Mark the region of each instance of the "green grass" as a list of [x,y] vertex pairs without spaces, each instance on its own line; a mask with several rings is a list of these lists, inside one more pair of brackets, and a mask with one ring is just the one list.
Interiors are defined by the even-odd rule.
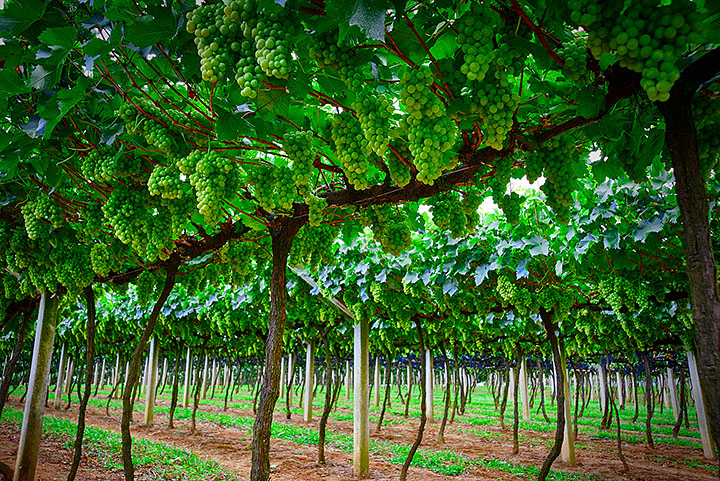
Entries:
[[[527,466],[505,460],[491,459],[480,459],[477,464],[486,468],[497,470],[516,476],[520,478],[530,480],[537,479],[540,469],[533,466]],[[606,481],[609,479],[596,475],[580,474],[551,470],[547,479],[553,481]]]
[[[133,462],[136,468],[140,470],[147,468],[162,474],[162,479],[174,479],[186,481],[220,480],[229,481],[238,481],[242,479],[235,474],[226,470],[215,461],[204,459],[184,449],[158,442],[139,439],[133,439],[132,452]],[[86,425],[83,447],[86,453],[99,461],[109,470],[122,470],[121,435],[115,432],[101,429]],[[47,416],[43,422],[43,432],[70,439],[64,444],[70,448],[77,431],[77,424],[65,419]],[[6,408],[3,412],[2,422],[18,426],[22,424],[23,413],[19,410]]]

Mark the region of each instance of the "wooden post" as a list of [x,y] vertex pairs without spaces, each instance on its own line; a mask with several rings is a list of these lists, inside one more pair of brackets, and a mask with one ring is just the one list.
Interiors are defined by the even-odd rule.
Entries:
[[66,347],[66,343],[64,343],[61,349],[61,352],[57,377],[53,407],[56,411],[59,409],[62,403],[62,395],[64,391],[64,381],[67,359]]
[[524,358],[521,363],[519,376],[520,374],[519,384],[520,394],[522,406],[522,413],[523,421],[527,422],[531,421],[530,412],[527,380],[528,382],[527,369],[527,360]]
[[677,421],[679,414],[679,406],[677,394],[676,383],[674,375],[673,367],[667,367],[667,378],[668,386],[673,414],[673,420]]
[[353,472],[356,477],[361,477],[367,475],[369,471],[369,346],[369,321],[364,317],[354,326],[354,357],[353,368],[354,372],[353,425]]
[[59,297],[43,291],[40,301],[34,345],[22,425],[13,481],[33,481],[35,477],[43,422],[53,345],[58,312]]
[[710,435],[709,424],[701,386],[699,380],[699,375],[696,362],[696,358],[693,352],[689,351],[687,353],[688,364],[692,386],[692,390],[694,397],[698,423],[703,449],[704,457],[708,459],[715,459],[715,454],[716,448],[713,440]]
[[305,379],[305,389],[303,403],[303,420],[309,423],[312,419],[312,410],[314,381],[314,343],[311,341],[306,344],[306,356]]
[[145,416],[144,420],[146,426],[153,426],[154,410],[156,395],[157,373],[159,349],[159,342],[156,336],[151,338],[148,356],[148,374],[146,381]]
[[434,422],[434,393],[433,389],[434,361],[431,349],[426,349],[425,357],[426,367],[426,391],[427,395],[426,406],[426,416],[428,422]]

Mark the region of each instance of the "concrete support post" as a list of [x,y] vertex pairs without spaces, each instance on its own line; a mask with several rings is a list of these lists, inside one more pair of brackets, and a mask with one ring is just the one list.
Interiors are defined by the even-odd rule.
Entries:
[[53,407],[56,410],[60,408],[62,395],[64,391],[64,380],[67,361],[66,344],[62,345],[58,371],[57,377]]
[[57,321],[59,298],[47,292],[43,292],[40,301],[32,358],[22,425],[13,481],[33,481],[35,478],[44,414],[54,338]]
[[679,405],[677,393],[676,384],[673,368],[668,366],[667,370],[667,374],[668,386],[673,414],[673,420],[677,421],[679,414]]
[[351,371],[350,362],[348,359],[345,364],[345,376],[344,380],[345,386],[345,396],[346,400],[349,400],[351,395]]
[[168,359],[166,356],[163,361],[162,376],[161,385],[163,388],[166,384],[168,373]]
[[356,477],[361,477],[367,475],[369,471],[369,349],[369,321],[364,317],[354,326],[354,360],[353,364],[354,376],[354,390],[353,407],[354,411],[353,424],[353,472]]
[[375,407],[379,407],[380,401],[380,367],[379,358],[377,355],[375,359],[374,374],[373,393],[374,403]]
[[286,383],[286,361],[284,357],[282,357],[281,360],[281,368],[279,384],[279,397],[281,400],[283,395]]
[[191,350],[189,346],[187,349],[185,368],[184,385],[182,405],[186,408],[189,406],[190,392],[191,368]]
[[710,433],[709,424],[701,386],[699,380],[699,375],[696,362],[696,358],[693,352],[689,351],[687,353],[688,364],[692,386],[692,391],[694,395],[697,418],[703,449],[704,457],[708,459],[715,459],[715,452],[716,448]]
[[670,386],[669,379],[667,375],[663,376],[662,376],[664,383],[663,393],[663,397],[664,409],[669,409],[671,408],[670,397]]
[[106,385],[106,359],[107,358],[103,357],[102,364],[100,371],[99,378],[99,382],[98,386],[104,389]]
[[295,357],[292,353],[288,353],[288,374],[287,378],[288,380],[287,387],[289,394],[289,400],[288,407],[292,407],[293,399],[293,394],[292,389],[294,384],[295,370]]
[[528,391],[527,361],[527,360],[523,358],[520,368],[520,375],[519,384],[520,394],[522,406],[522,415],[523,421],[527,422],[531,421]]
[[305,387],[303,403],[303,420],[309,423],[312,419],[312,411],[314,382],[314,344],[312,341],[306,344],[306,356],[305,379]]
[[625,405],[624,387],[623,382],[623,377],[621,373],[617,370],[616,375],[617,391],[619,407],[620,410],[624,409]]
[[154,411],[156,395],[157,373],[159,349],[159,342],[156,336],[151,338],[148,359],[148,376],[146,382],[145,414],[144,421],[146,426],[153,426]]
[[66,395],[70,396],[73,374],[74,376],[74,359],[68,354],[69,360],[68,358],[69,363],[67,366],[67,371],[65,377],[65,384],[64,391]]
[[113,374],[113,386],[117,385],[118,381],[119,381],[120,363],[120,355],[118,352],[116,355],[115,370]]
[[425,357],[426,367],[426,377],[425,381],[426,385],[427,400],[426,405],[426,416],[428,422],[434,422],[434,393],[433,389],[434,361],[431,349],[426,349]]
[[206,394],[208,387],[209,363],[209,359],[206,353],[204,360],[203,376],[202,380],[201,391],[201,399],[206,399]]
[[511,406],[514,402],[514,388],[513,390],[514,382],[515,373],[514,375],[514,369],[511,368],[509,374],[509,378],[508,399],[508,406]]
[[561,357],[560,366],[554,366],[556,370],[560,372],[564,378],[563,383],[564,387],[563,392],[565,400],[565,424],[563,442],[561,449],[561,457],[562,461],[574,466],[576,462],[574,432],[572,428],[571,417],[572,413],[571,408],[571,393],[570,386],[568,381],[569,377],[566,362],[566,357],[564,353],[561,353]]
[[606,373],[606,367],[600,362],[597,367],[598,381],[599,391],[600,409],[601,414],[605,407],[608,398]]

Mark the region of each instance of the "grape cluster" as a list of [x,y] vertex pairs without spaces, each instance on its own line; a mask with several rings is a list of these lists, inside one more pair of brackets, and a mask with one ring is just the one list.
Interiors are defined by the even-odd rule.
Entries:
[[499,199],[498,205],[505,215],[508,223],[512,225],[516,225],[520,222],[523,202],[525,198],[516,192],[511,192],[507,195],[505,195]]
[[450,230],[452,238],[460,238],[467,234],[467,226],[468,220],[466,215],[460,204],[459,195],[455,192],[447,192],[436,195],[430,202],[433,221],[441,230]]
[[271,212],[275,209],[276,204],[275,199],[275,166],[262,165],[248,171],[247,182],[254,187],[255,198],[262,209]]
[[119,270],[121,266],[120,258],[121,253],[120,249],[113,243],[109,245],[102,243],[97,243],[92,245],[90,253],[90,262],[92,270],[97,274],[101,276],[107,276],[110,272]]
[[148,189],[151,195],[156,196],[160,196],[166,199],[176,199],[181,198],[184,194],[183,187],[183,183],[180,178],[178,172],[168,167],[160,165],[155,165],[151,174],[148,180]]
[[311,131],[299,131],[286,134],[284,138],[283,148],[292,162],[292,172],[294,185],[296,186],[301,196],[308,196],[310,189],[310,183],[313,172],[313,165],[316,155],[312,145],[312,139],[313,135]]
[[233,272],[238,274],[243,277],[251,274],[254,269],[253,259],[257,252],[258,246],[255,242],[247,241],[233,240],[225,246],[220,252],[220,256],[221,262],[230,265]]
[[335,148],[335,154],[341,163],[343,171],[349,183],[357,190],[362,190],[368,187],[367,179],[366,175],[368,166],[367,156],[363,151],[362,146],[365,140],[360,123],[346,111],[342,113],[334,116],[332,122],[332,131],[331,135]]
[[513,303],[518,290],[515,284],[509,277],[505,275],[498,276],[497,285],[497,292],[499,296],[503,301],[505,305]]
[[541,166],[546,180],[541,189],[546,197],[546,203],[552,208],[556,215],[556,220],[560,223],[565,224],[569,223],[569,207],[573,201],[572,195],[576,188],[577,176],[574,171],[574,165],[578,162],[579,154],[573,142],[565,137],[559,137],[546,142],[531,152],[526,153],[526,176],[528,161],[532,168],[533,177]]
[[382,157],[387,150],[391,127],[390,122],[390,117],[394,110],[392,103],[385,95],[379,95],[370,90],[365,90],[352,105],[358,117],[366,141],[366,147],[364,150],[369,154],[372,152]]
[[[94,276],[90,260],[90,248],[82,244],[78,244],[75,239],[67,237],[56,243],[51,253],[50,260],[55,264],[54,271],[54,275],[58,282],[67,288],[68,292],[73,295],[78,294],[83,289],[92,283]],[[45,287],[51,287],[46,276],[45,281]],[[34,284],[38,285],[37,280]]]
[[144,269],[138,276],[135,282],[137,301],[140,306],[146,306],[150,303],[158,283],[158,278],[156,274],[146,269]]
[[514,123],[514,116],[520,100],[519,94],[513,92],[512,86],[505,73],[497,70],[494,75],[495,82],[488,78],[475,88],[475,98],[473,108],[483,121],[482,130],[484,134],[483,140],[485,144],[497,150],[501,150],[504,146],[505,141]]
[[282,209],[290,210],[297,195],[297,192],[294,181],[294,173],[292,169],[286,166],[275,168],[274,172],[275,190],[275,201],[278,207]]
[[324,210],[327,208],[328,204],[325,199],[311,195],[306,198],[306,202],[308,206],[309,210],[308,219],[308,223],[312,226],[319,226],[324,219]]
[[124,244],[131,245],[142,253],[147,242],[148,213],[149,197],[147,191],[121,185],[115,188],[102,208],[106,221],[112,228],[116,237]]
[[386,162],[391,180],[396,183],[398,187],[403,187],[409,184],[411,177],[410,167],[405,164],[410,164],[412,159],[410,150],[405,143],[397,139],[393,139],[390,143],[390,148],[386,154]]
[[429,85],[432,81],[432,73],[426,69],[409,69],[402,75],[400,83],[401,88],[400,100],[407,113],[401,124],[401,128],[406,129],[408,133],[409,147],[413,157],[414,164],[418,171],[417,179],[421,182],[430,185],[445,171],[456,165],[457,159],[453,157],[450,150],[454,146],[457,135],[457,125],[447,116],[445,107],[441,100],[433,93]]
[[100,233],[103,227],[103,219],[102,204],[98,202],[92,201],[86,205],[83,213],[84,215],[81,224],[81,228],[80,230],[82,234],[86,239],[90,239]]
[[184,232],[188,217],[191,217],[196,211],[197,205],[190,196],[184,196],[177,199],[161,199],[160,204],[166,211],[168,213],[171,225],[171,232],[173,237],[178,237]]
[[470,233],[474,232],[476,228],[479,224],[481,219],[479,214],[478,209],[483,200],[483,197],[473,192],[469,192],[465,195],[461,205],[461,207],[466,217],[466,231]]
[[564,45],[558,53],[564,61],[562,68],[563,73],[566,78],[580,85],[587,85],[592,81],[593,77],[592,72],[587,69],[587,48],[582,38],[576,38]]
[[627,5],[621,0],[604,1],[594,0],[572,0],[568,5],[571,11],[571,19],[586,29],[591,52],[597,60],[605,52],[615,52],[621,66],[642,74],[641,85],[652,101],[665,101],[669,99],[671,88],[680,75],[677,61],[688,49],[688,45],[699,42],[704,27],[702,16],[698,13],[696,3],[686,0],[674,1],[667,4],[654,0],[644,0]]
[[338,36],[339,32],[336,30],[319,34],[314,36],[312,44],[309,49],[309,54],[312,59],[315,60],[320,68],[327,67],[338,68],[342,65],[346,64],[349,55],[349,50],[347,46],[338,44]]
[[295,266],[306,266],[314,268],[321,264],[332,264],[336,261],[333,252],[333,245],[338,233],[337,228],[328,224],[322,224],[315,226],[307,224],[300,229],[292,244],[289,263]]
[[37,239],[41,236],[44,223],[42,221],[44,220],[57,229],[63,225],[65,221],[62,207],[48,194],[42,194],[33,200],[29,201],[20,208],[24,218],[27,234],[30,239]]
[[476,2],[471,2],[469,11],[459,20],[457,41],[461,48],[463,55],[463,62],[459,70],[470,81],[480,81],[484,79],[495,57],[493,41],[495,34],[493,26],[500,22],[499,16],[484,3]]
[[411,245],[411,236],[407,221],[407,216],[404,211],[390,205],[376,205],[361,210],[360,221],[363,226],[371,228],[375,241],[380,244],[384,252],[392,254],[396,256]]
[[296,30],[296,22],[292,17],[294,9],[269,10],[260,10],[254,0],[234,0],[229,2],[200,6],[187,14],[186,31],[195,35],[195,41],[201,61],[201,72],[205,81],[216,82],[232,76],[241,88],[241,95],[250,98],[256,98],[263,82],[267,77],[288,78],[292,56],[291,38]]
[[189,179],[196,192],[198,212],[203,216],[205,222],[211,227],[217,226],[223,214],[223,202],[232,200],[240,184],[240,171],[238,163],[229,158],[221,156],[218,152],[205,152],[195,166],[195,172],[190,175]]

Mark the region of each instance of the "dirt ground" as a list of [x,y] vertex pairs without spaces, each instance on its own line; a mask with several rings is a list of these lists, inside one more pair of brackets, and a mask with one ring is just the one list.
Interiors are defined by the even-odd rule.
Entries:
[[[625,474],[617,455],[614,441],[597,439],[581,434],[577,442],[577,465],[572,467],[556,460],[553,469],[582,474],[592,474],[615,480],[711,481],[717,479],[708,469],[685,463],[689,461],[709,466],[697,449],[660,443],[655,450],[639,445],[624,443],[623,449],[631,469]],[[526,465],[540,466],[553,439],[553,433],[522,431],[520,454],[513,457],[511,433],[496,426],[477,426],[455,422],[446,429],[446,445],[437,444],[439,421],[428,424],[421,448],[432,451],[441,451],[450,448],[472,459],[501,459]],[[155,413],[155,427],[134,426],[133,436],[185,448],[203,457],[212,459],[244,478],[248,477],[251,460],[250,436],[244,428],[226,427],[198,419],[199,435],[189,435],[189,420],[176,420],[176,429],[168,430],[166,414]],[[304,481],[352,479],[352,455],[330,446],[326,450],[327,465],[316,463],[317,447],[273,438],[271,444],[271,471],[273,480],[295,480]],[[45,438],[41,447],[38,481],[65,479],[71,461],[71,450],[62,446],[63,440]],[[472,464],[460,476],[444,476],[425,469],[412,467],[407,478],[411,480],[434,481],[444,479],[464,481],[518,480],[523,479],[505,472]],[[405,422],[384,426],[380,434],[371,426],[371,439],[410,445],[415,439],[418,421],[412,419]],[[89,407],[88,425],[119,432],[120,412],[114,411],[107,417],[103,409]],[[0,426],[0,461],[13,466],[17,448],[18,434]],[[369,479],[397,479],[400,468],[377,455],[371,455]],[[91,459],[84,459],[77,480],[122,480],[121,472],[107,473]],[[289,422],[282,413],[276,412],[275,423],[319,428],[319,412],[310,424],[295,414]],[[352,421],[329,420],[328,429],[336,433],[352,434]],[[48,410],[45,414],[74,420],[78,414],[76,408],[65,411]],[[253,416],[251,411],[230,408],[226,413],[241,416]],[[201,406],[201,411],[220,412],[220,408]],[[20,405],[13,399],[12,406],[21,409]],[[136,412],[135,418],[138,422],[142,416]],[[499,434],[482,436],[482,432]],[[337,412],[348,412],[344,407]]]

